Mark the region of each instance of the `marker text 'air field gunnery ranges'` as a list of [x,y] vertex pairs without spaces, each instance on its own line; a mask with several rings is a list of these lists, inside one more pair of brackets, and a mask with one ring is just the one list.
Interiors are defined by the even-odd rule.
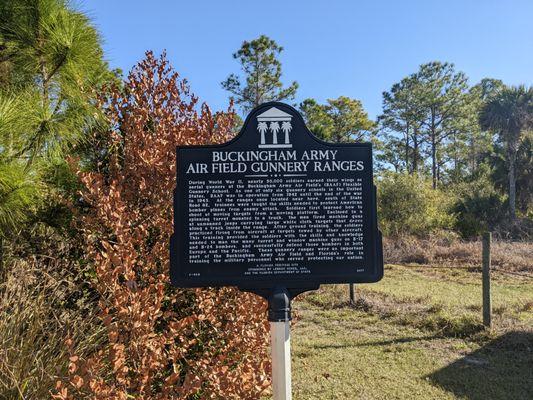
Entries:
[[190,163],[185,173],[190,174],[225,173],[243,173],[247,172],[258,173],[281,172],[294,172],[305,173],[310,171],[317,172],[352,171],[360,171],[364,170],[364,165],[363,161],[348,160],[336,160],[338,150],[310,150],[299,152],[295,150],[289,151],[271,151],[214,151],[212,154],[212,162],[210,165],[205,163]]

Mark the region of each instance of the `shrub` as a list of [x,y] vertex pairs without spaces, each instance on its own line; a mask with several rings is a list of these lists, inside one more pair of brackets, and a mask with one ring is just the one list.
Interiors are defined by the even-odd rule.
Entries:
[[438,189],[432,189],[431,184],[420,176],[394,173],[387,173],[377,182],[378,192],[378,213],[380,220],[380,226],[385,236],[396,236],[408,234],[423,236],[440,229],[448,228],[452,226],[455,217],[450,213],[451,195]]
[[496,191],[488,175],[488,171],[481,169],[474,177],[471,182],[465,182],[458,185],[454,188],[457,195],[453,210],[457,217],[455,224],[455,229],[465,238],[477,236],[490,229],[494,228],[505,215],[505,211],[508,207],[505,203],[505,197]]
[[89,357],[80,357],[73,351],[68,375],[57,383],[56,399],[208,399],[257,399],[268,385],[268,374],[266,304],[259,298],[232,288],[187,290],[171,288],[169,282],[169,241],[172,230],[172,195],[175,184],[175,146],[179,144],[203,144],[227,141],[231,132],[234,119],[232,112],[212,114],[205,104],[197,113],[197,100],[189,91],[187,84],[172,71],[163,55],[159,60],[150,53],[134,68],[123,88],[113,90],[111,96],[103,102],[105,112],[109,119],[110,131],[98,134],[96,141],[103,145],[95,150],[91,163],[97,171],[78,172],[84,185],[83,195],[86,211],[80,217],[80,226],[87,246],[87,259],[95,266],[95,288],[100,296],[100,318],[105,327],[107,342],[99,351]]

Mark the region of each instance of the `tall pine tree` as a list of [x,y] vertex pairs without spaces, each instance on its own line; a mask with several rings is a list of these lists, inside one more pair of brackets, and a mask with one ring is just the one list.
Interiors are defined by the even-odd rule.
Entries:
[[281,79],[282,71],[281,64],[278,58],[283,49],[275,41],[262,34],[260,37],[251,41],[243,41],[241,48],[232,56],[239,61],[244,76],[242,78],[235,74],[229,75],[227,79],[221,83],[222,87],[231,93],[232,99],[246,112],[259,105],[265,102],[272,101],[290,100],[294,98],[298,86],[297,82],[292,82],[289,86],[284,88]]
[[[0,3],[0,105],[0,238],[3,239],[22,229],[26,217],[34,211],[43,195],[48,196],[58,188],[53,182],[57,175],[54,169],[65,165],[64,156],[71,150],[72,146],[82,140],[86,131],[97,120],[99,113],[96,104],[96,91],[111,75],[104,60],[99,36],[86,16],[68,6],[65,0],[11,0]],[[45,207],[52,207],[54,202],[47,202]]]
[[369,118],[360,101],[349,97],[341,96],[336,99],[328,99],[326,104],[319,104],[313,99],[306,99],[300,105],[300,109],[309,128],[316,136],[326,141],[337,143],[360,141],[369,139],[369,135],[374,127],[374,123]]

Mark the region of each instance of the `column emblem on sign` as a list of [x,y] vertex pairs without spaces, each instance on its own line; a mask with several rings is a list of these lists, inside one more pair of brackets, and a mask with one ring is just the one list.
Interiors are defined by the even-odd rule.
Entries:
[[[260,148],[291,148],[290,137],[289,133],[292,129],[291,121],[292,115],[284,112],[275,107],[272,107],[257,117],[258,124],[257,128],[260,134],[261,138],[260,144],[257,146]],[[284,135],[284,143],[278,143],[278,133],[281,129]],[[271,135],[271,143],[267,143],[267,142]],[[268,131],[270,134],[266,135]]]

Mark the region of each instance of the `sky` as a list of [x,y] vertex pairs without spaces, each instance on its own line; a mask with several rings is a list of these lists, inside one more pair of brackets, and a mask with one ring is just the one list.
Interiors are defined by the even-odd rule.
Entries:
[[284,48],[280,58],[283,70],[282,81],[287,84],[297,80],[299,87],[295,103],[311,97],[320,102],[340,96],[347,96],[361,100],[370,117],[374,118],[381,112],[382,93],[404,77],[416,71],[421,63],[437,60],[455,63],[457,70],[465,72],[473,84],[486,77],[501,79],[508,84],[533,84],[533,0],[375,0],[371,1],[343,0],[228,1],[204,0],[175,1],[169,0],[87,0],[78,7],[90,16],[102,36],[105,56],[111,67],[119,67],[126,73],[150,50],[159,53],[164,50],[176,71],[190,82],[193,92],[215,110],[228,108],[228,94],[219,84],[231,73],[240,73],[240,66],[232,56],[245,40],[251,40],[265,33]]

